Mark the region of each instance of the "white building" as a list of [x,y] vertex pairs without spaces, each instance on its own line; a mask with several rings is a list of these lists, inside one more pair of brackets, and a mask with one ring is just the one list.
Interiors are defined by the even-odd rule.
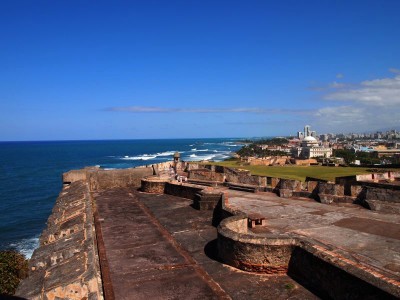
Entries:
[[309,159],[307,158],[325,157],[327,158],[332,156],[332,148],[326,148],[320,145],[318,141],[315,137],[311,136],[311,133],[310,126],[305,126],[304,139],[302,139],[300,147],[293,147],[291,151],[292,156],[298,158],[302,158]]

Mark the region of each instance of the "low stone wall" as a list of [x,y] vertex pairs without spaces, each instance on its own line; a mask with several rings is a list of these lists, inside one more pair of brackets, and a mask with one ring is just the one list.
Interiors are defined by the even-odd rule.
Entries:
[[294,164],[298,166],[310,166],[312,164],[316,164],[318,163],[316,159],[295,159]]
[[301,181],[297,180],[281,179],[280,182],[279,187],[282,189],[289,189],[296,192],[302,191],[304,189]]
[[56,201],[53,211],[48,220],[47,225],[40,238],[40,246],[35,251],[29,263],[29,276],[21,282],[16,293],[17,296],[29,299],[103,299],[101,279],[91,200],[88,185],[83,181],[75,181],[70,186],[65,186]]
[[377,273],[365,266],[361,266],[347,257],[338,255],[332,252],[326,247],[308,242],[301,242],[294,248],[289,262],[288,271],[288,275],[304,286],[311,290],[322,299],[398,299],[400,292],[398,286],[395,282],[387,278],[383,275]]
[[141,186],[141,178],[153,175],[153,170],[150,166],[146,168],[131,168],[127,169],[105,170],[100,169],[96,170],[89,170],[86,175],[89,182],[90,187],[91,191],[96,191],[103,190],[120,187],[137,187],[137,188]]
[[223,197],[222,198],[223,193],[219,192],[214,192],[213,190],[209,191],[207,190],[203,190],[196,193],[193,204],[194,208],[198,209],[199,210],[214,210],[217,205],[222,199]]
[[196,194],[204,189],[204,187],[203,186],[199,186],[187,184],[166,183],[165,188],[165,194],[176,196],[193,200],[196,198]]
[[400,214],[400,190],[396,189],[399,187],[393,188],[379,188],[368,186],[364,186],[361,200],[369,209],[383,212],[390,213]]
[[219,257],[226,263],[234,267],[241,269],[245,271],[269,274],[283,274],[287,272],[289,262],[294,246],[294,240],[289,237],[283,236],[278,237],[276,236],[256,236],[247,232],[247,226],[248,222],[246,216],[236,216],[225,219],[221,222],[218,228],[218,249]]
[[249,170],[239,170],[220,166],[210,165],[200,165],[201,169],[192,169],[189,173],[189,178],[194,179],[226,182],[242,184],[247,184],[261,186],[267,186],[267,177],[263,176],[251,175]]
[[[320,202],[325,204],[338,203],[357,203],[374,210],[391,213],[400,213],[400,207],[395,200],[400,198],[397,192],[389,192],[392,190],[396,190],[400,192],[400,185],[390,187],[386,184],[371,182],[360,182],[359,179],[366,179],[374,177],[370,174],[360,175],[354,176],[338,177],[334,183],[323,180],[307,177],[305,183],[297,180],[290,180],[280,178],[250,175],[249,171],[240,170],[212,165],[199,165],[203,169],[196,169],[189,171],[190,178],[195,180],[224,181],[233,184],[261,187],[263,191],[274,192],[283,198],[302,197],[313,198]],[[382,192],[366,192],[365,186],[382,188]],[[388,172],[380,176],[393,178],[400,172]]]
[[399,203],[400,205],[400,190],[388,188],[378,188],[367,186],[366,189],[366,200],[377,200],[394,203]]
[[142,179],[141,180],[141,191],[149,193],[162,194],[164,194],[166,184],[169,180],[164,179],[157,177],[146,177]]
[[63,174],[63,183],[68,184],[80,180],[87,180],[89,183],[91,191],[95,191],[102,190],[119,187],[141,187],[141,178],[153,175],[153,167],[140,167],[124,169],[107,170],[101,169],[97,167],[89,167],[84,169],[76,170],[72,170]]
[[390,181],[388,182],[393,181],[397,178],[400,178],[400,172],[396,171],[389,171],[381,173],[376,173],[362,174],[351,176],[337,177],[336,179],[336,183],[342,183],[343,181],[350,182],[369,182]]
[[[294,235],[256,234],[247,230],[247,216],[238,211],[239,215],[225,218],[218,226],[218,253],[221,260],[225,263],[245,271],[269,274],[279,274],[286,273],[319,296],[324,299],[397,299],[400,295],[400,289],[398,283],[355,261],[344,253],[340,254],[331,251],[329,247],[305,237]],[[222,208],[227,211],[228,215],[233,213],[226,204],[222,203]]]
[[225,180],[225,175],[222,173],[218,173],[214,171],[207,169],[203,168],[205,169],[197,169],[189,171],[189,178],[191,179],[206,180],[211,181],[215,181],[224,182]]

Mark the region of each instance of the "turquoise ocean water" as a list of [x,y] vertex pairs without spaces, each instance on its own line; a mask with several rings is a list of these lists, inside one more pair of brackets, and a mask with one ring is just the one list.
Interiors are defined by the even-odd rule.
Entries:
[[242,146],[235,142],[239,139],[166,139],[162,140],[126,140],[104,141],[62,141],[40,142],[0,142],[0,249],[15,248],[30,257],[33,251],[38,244],[38,239],[50,214],[56,199],[62,187],[61,176],[64,172],[89,166],[99,166],[103,168],[125,168],[156,163],[171,160],[174,152],[179,151],[184,161],[214,160],[219,161],[230,157],[230,153],[237,150]]

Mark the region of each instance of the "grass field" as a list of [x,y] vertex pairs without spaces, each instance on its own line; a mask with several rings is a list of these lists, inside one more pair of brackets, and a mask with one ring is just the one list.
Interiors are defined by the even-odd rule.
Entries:
[[334,181],[335,177],[356,175],[361,174],[366,174],[371,173],[371,168],[347,167],[338,167],[316,166],[311,166],[307,167],[303,166],[251,166],[241,165],[236,161],[225,161],[223,162],[212,163],[214,164],[223,166],[250,170],[252,175],[259,175],[263,176],[276,177],[288,179],[292,179],[304,181],[307,176],[321,179],[325,180]]

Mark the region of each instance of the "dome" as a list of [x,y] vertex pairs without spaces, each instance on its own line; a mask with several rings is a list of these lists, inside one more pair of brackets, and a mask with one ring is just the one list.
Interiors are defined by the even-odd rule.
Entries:
[[317,142],[316,138],[315,138],[311,136],[308,136],[304,138],[303,141],[308,142]]
[[306,137],[302,140],[301,145],[303,147],[314,147],[318,146],[318,142],[317,139],[311,136],[308,136]]

